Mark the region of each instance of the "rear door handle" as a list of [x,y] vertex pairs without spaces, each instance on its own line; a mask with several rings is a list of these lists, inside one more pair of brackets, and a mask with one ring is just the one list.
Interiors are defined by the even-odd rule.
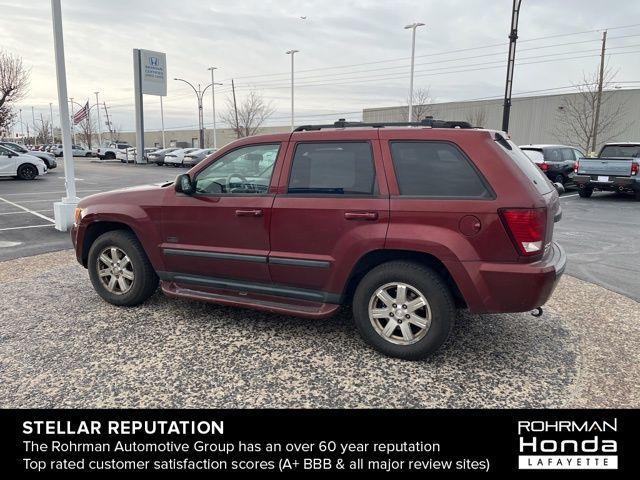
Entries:
[[246,210],[237,210],[235,211],[235,215],[239,217],[259,217],[263,216],[263,210],[261,209],[248,209]]
[[345,212],[344,217],[348,220],[378,220],[378,212]]

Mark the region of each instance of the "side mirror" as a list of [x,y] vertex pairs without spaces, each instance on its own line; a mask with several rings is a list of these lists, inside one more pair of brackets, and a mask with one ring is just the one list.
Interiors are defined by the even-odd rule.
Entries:
[[558,194],[559,195],[563,195],[561,194],[565,193],[565,189],[563,185],[562,184],[558,182],[554,182],[553,184]]
[[195,192],[196,188],[195,187],[195,183],[188,174],[182,174],[177,176],[175,182],[174,186],[177,193],[183,193],[187,195],[191,195]]

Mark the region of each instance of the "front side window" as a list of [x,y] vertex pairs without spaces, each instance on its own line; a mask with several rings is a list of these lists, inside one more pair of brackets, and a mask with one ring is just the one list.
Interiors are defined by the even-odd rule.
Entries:
[[335,195],[371,195],[376,193],[376,181],[375,168],[371,148],[369,142],[322,142],[320,143],[302,143],[297,145],[290,174],[288,193],[296,194]]
[[[445,197],[460,198],[492,198],[491,192],[485,185],[479,174],[462,152],[452,144],[444,142],[418,141],[393,141],[391,145],[392,158],[398,184],[400,195],[413,196]],[[528,158],[526,162],[531,163]]]
[[196,194],[215,194],[219,193],[242,194],[262,194],[268,191],[273,170],[280,146],[280,144],[264,144],[244,147],[232,151],[219,158],[201,172],[196,179]]

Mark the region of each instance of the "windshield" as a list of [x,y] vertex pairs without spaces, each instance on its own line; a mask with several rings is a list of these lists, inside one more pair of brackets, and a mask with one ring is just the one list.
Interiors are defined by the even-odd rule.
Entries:
[[628,157],[626,158],[640,157],[640,145],[636,144],[634,145],[608,145],[604,146],[599,156],[602,157]]

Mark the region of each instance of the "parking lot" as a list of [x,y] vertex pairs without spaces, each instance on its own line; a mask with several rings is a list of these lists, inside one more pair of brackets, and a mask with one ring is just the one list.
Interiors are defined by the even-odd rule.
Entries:
[[[570,265],[541,319],[524,314],[478,316],[460,312],[451,340],[432,359],[422,362],[406,362],[381,356],[363,345],[346,311],[329,320],[307,320],[193,302],[169,300],[159,293],[141,307],[123,309],[104,303],[93,290],[85,270],[75,262],[68,235],[54,230],[52,204],[65,193],[62,167],[35,181],[0,180],[0,279],[5,300],[0,337],[0,363],[3,373],[0,405],[4,407],[620,407],[640,407],[640,359],[636,348],[640,341],[640,263],[631,260],[639,257],[640,205],[630,198],[597,192],[591,199],[581,199],[570,189],[562,198],[563,216],[554,235],[567,251]],[[77,188],[80,196],[120,187],[170,180],[179,172],[176,168],[93,162],[80,158],[76,163]]]

